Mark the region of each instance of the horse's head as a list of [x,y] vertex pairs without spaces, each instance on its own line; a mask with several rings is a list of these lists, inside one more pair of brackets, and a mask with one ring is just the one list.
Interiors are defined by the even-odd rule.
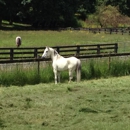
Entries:
[[46,47],[43,53],[41,58],[50,58],[51,56],[51,51],[49,47]]

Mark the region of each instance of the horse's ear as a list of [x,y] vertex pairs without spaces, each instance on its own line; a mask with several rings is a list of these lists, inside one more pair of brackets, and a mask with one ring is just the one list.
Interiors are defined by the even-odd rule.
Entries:
[[47,46],[46,47],[49,51],[49,47]]
[[54,51],[54,55],[57,55],[58,53],[55,49]]

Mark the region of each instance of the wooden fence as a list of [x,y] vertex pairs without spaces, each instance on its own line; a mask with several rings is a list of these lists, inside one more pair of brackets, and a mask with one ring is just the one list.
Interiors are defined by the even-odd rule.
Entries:
[[106,34],[122,34],[122,35],[126,33],[128,33],[130,36],[130,29],[120,28],[93,28],[95,29],[90,29],[89,31],[94,33],[98,33],[103,32]]
[[121,27],[123,28],[73,28],[69,27],[67,28],[62,28],[58,29],[61,31],[62,30],[74,30],[79,31],[77,30],[88,31],[94,33],[99,33],[104,32],[106,34],[122,34],[122,35],[127,33],[128,34],[130,35],[130,27],[126,28]]
[[[83,56],[83,57],[93,55],[97,55],[112,54],[116,54],[118,50],[118,44],[116,43],[112,43],[114,44],[100,44],[80,45],[62,46],[58,46],[52,47],[55,49],[62,55],[66,57],[70,56],[74,56],[79,57],[79,58]],[[39,61],[43,59],[40,59],[40,57],[42,54],[45,47],[28,47],[24,48],[0,48],[0,63],[7,63],[24,62]]]

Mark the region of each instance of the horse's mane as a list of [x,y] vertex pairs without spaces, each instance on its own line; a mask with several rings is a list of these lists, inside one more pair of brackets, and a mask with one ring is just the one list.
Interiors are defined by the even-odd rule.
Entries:
[[58,60],[61,56],[62,57],[54,48],[54,56],[58,56],[57,57]]
[[48,47],[52,50],[54,50],[54,56],[57,56],[57,59],[61,57],[64,57],[62,56],[54,49],[50,47]]

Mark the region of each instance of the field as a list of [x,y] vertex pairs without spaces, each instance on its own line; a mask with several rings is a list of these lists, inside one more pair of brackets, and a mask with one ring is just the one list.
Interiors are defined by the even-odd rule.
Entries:
[[114,129],[123,130],[130,130],[130,123],[129,125],[130,118],[130,101],[129,97],[130,93],[130,88],[129,90],[130,83],[129,76],[124,77],[114,78],[96,80],[82,81],[82,83],[77,83],[73,82],[70,84],[64,83],[56,85],[52,83],[48,84],[28,85],[24,87],[11,86],[10,88],[4,87],[0,87],[0,129],[3,130],[44,130],[88,130],[116,130]]
[[130,35],[127,33],[123,35],[119,34],[115,34],[109,35],[111,34],[105,34],[104,32],[93,34],[95,33],[90,33],[87,31],[75,31],[71,30],[65,31],[4,31],[0,30],[0,37],[1,41],[0,43],[0,47],[16,47],[15,42],[15,40],[16,36],[20,35],[22,38],[22,46],[20,47],[36,47],[49,46],[64,45],[68,45],[87,44],[91,44],[110,43],[118,43],[119,48],[118,51],[119,52],[129,52],[130,50],[130,45],[129,47],[130,41]]
[[[28,84],[32,84],[36,82],[39,83],[39,79],[35,71],[32,72],[29,70],[25,72],[21,71],[21,67],[17,66],[16,70],[11,67],[7,67],[4,72],[0,76],[0,130],[116,130],[114,129],[123,130],[130,130],[130,98],[129,100],[130,90],[129,88],[130,84],[130,76],[129,78],[130,71],[128,58],[117,58],[109,67],[108,58],[106,62],[101,62],[100,59],[95,62],[94,63],[90,62],[90,67],[88,64],[83,66],[82,74],[84,79],[79,83],[73,82],[69,84],[67,82],[68,76],[67,74],[67,78],[63,76],[62,83],[54,86],[53,78],[53,74],[51,69],[47,70],[47,69],[40,71],[47,71],[41,79],[47,80],[45,84],[44,82],[34,85],[25,85]],[[119,47],[118,52],[130,52],[130,40],[129,42],[130,35],[126,34],[123,35],[119,34],[111,34],[98,33],[94,34],[86,31],[74,31],[70,30],[64,31],[6,31],[0,30],[0,47],[15,47],[15,37],[19,34],[22,38],[22,47],[29,47],[65,45],[87,44],[110,43],[119,43]],[[11,82],[12,80],[14,85],[7,87],[9,82]],[[32,80],[26,80],[28,76]],[[112,77],[114,76],[121,76],[123,77]],[[16,85],[20,83],[22,84],[20,86]],[[88,63],[87,59],[85,63]],[[11,71],[7,71],[8,68]],[[128,76],[122,76],[127,74]],[[50,72],[48,76],[48,71]],[[8,78],[6,78],[8,73]]]

